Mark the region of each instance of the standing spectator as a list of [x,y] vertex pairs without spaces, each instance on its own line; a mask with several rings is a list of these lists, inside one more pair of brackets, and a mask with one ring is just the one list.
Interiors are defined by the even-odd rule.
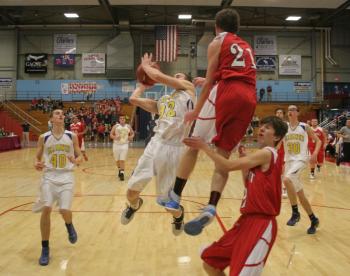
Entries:
[[262,102],[265,92],[265,89],[263,88],[262,87],[259,91],[259,102]]
[[20,126],[22,126],[23,134],[23,147],[28,147],[29,145],[29,132],[30,126],[28,122],[26,121],[24,121],[22,125]]
[[350,119],[347,119],[346,124],[345,126],[341,128],[338,134],[339,137],[343,139],[343,152],[342,156],[337,163],[338,167],[341,161],[342,162],[349,162],[350,160]]
[[268,85],[266,89],[267,93],[267,101],[272,101],[272,89],[271,85]]

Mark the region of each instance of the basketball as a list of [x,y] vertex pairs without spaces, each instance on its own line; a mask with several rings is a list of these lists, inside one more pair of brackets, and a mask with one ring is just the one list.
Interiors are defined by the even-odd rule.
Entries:
[[[147,75],[143,69],[141,64],[140,64],[137,69],[136,72],[136,77],[138,81],[145,85],[149,86],[153,86],[156,82]],[[160,66],[156,63],[151,66],[157,69],[160,69]]]

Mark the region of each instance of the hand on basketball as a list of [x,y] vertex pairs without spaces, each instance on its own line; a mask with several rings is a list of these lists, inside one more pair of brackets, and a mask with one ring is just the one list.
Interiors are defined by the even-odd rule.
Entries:
[[184,121],[185,125],[187,123],[191,123],[193,121],[197,119],[198,115],[195,111],[188,111],[190,112],[186,112],[184,116]]
[[188,137],[183,140],[183,143],[188,146],[195,149],[203,149],[209,146],[201,139],[203,138],[197,137]]
[[205,81],[205,78],[199,77],[197,77],[193,79],[192,83],[193,83],[195,87],[202,87]]
[[44,162],[40,161],[36,161],[34,165],[35,169],[39,171],[42,171],[45,166]]
[[141,61],[142,67],[149,66],[151,66],[157,62],[152,62],[152,57],[153,59],[152,53],[148,54],[149,53],[145,53],[143,57],[142,56]]

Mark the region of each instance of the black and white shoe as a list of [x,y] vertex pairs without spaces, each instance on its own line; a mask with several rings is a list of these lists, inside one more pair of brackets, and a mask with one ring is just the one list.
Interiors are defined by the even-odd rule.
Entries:
[[136,212],[140,209],[143,204],[143,202],[142,198],[139,198],[139,204],[137,209],[132,208],[130,205],[127,205],[126,209],[123,210],[121,217],[121,223],[124,225],[128,224],[133,218],[135,213]]
[[183,232],[184,226],[184,209],[182,205],[180,205],[181,212],[181,216],[178,218],[173,217],[172,227],[172,231],[174,235],[178,236],[179,235]]

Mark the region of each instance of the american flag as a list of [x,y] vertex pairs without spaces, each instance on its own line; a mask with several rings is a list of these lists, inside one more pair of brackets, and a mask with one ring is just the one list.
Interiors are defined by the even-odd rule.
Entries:
[[177,56],[177,26],[173,25],[165,25],[161,26],[156,26],[155,29],[156,51],[156,61],[171,62],[176,60]]

